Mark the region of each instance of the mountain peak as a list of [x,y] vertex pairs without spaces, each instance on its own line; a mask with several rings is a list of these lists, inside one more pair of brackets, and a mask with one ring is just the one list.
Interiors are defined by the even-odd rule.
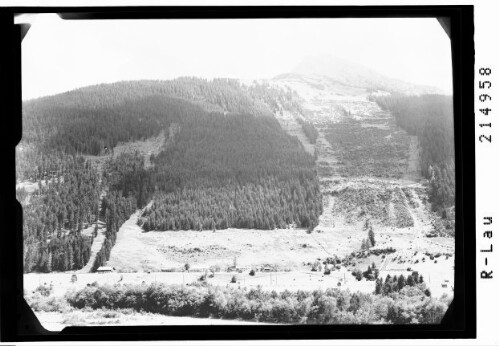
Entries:
[[348,61],[338,57],[330,55],[319,55],[317,56],[308,56],[292,70],[292,74],[296,75],[318,77],[325,77],[330,80],[339,84],[360,88],[380,90],[391,92],[395,92],[415,94],[443,93],[440,89],[430,86],[417,85],[386,76],[362,65]]

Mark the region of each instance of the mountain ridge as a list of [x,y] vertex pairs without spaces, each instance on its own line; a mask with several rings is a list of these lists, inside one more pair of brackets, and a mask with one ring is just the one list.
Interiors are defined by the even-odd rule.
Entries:
[[278,75],[271,79],[275,81],[290,79],[302,79],[307,78],[321,79],[325,78],[329,82],[336,83],[340,85],[357,87],[375,91],[377,90],[390,92],[412,94],[447,94],[438,87],[415,84],[394,78],[386,76],[374,70],[360,64],[349,62],[343,59],[327,55],[323,56],[308,56],[297,65],[291,72]]

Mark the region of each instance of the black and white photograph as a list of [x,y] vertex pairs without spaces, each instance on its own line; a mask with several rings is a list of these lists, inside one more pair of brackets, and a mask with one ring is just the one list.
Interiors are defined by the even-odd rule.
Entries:
[[44,328],[57,332],[68,326],[211,325],[439,325],[454,298],[456,172],[451,41],[446,18],[324,18],[65,20],[55,13],[30,14],[31,27],[21,44],[22,98],[22,139],[16,148],[16,196],[22,207],[24,298]]

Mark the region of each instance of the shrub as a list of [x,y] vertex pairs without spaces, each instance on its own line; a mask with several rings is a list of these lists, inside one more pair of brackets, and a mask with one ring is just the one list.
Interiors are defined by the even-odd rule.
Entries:
[[62,313],[66,312],[69,308],[67,301],[63,297],[49,296],[45,296],[40,293],[41,292],[37,292],[25,298],[28,304],[34,311],[55,312],[62,312]]
[[256,270],[252,269],[251,270],[249,273],[250,276],[254,276],[255,275],[255,271]]
[[237,279],[235,275],[233,277],[232,275],[231,282],[232,283],[236,283],[237,281]]
[[352,275],[359,281],[361,281],[363,276],[363,274],[360,270],[356,269],[357,270],[352,271]]
[[51,294],[53,290],[53,286],[51,284],[50,286],[46,285],[38,285],[40,286],[36,287],[35,292],[37,292],[41,294],[42,296],[47,297]]
[[[441,313],[450,301],[438,301],[425,295],[421,284],[388,294],[397,294],[396,302],[390,297],[382,295],[353,294],[348,291],[333,289],[309,291],[299,291],[267,292],[260,288],[247,290],[196,284],[188,287],[177,285],[169,285],[154,283],[149,285],[116,285],[88,286],[67,296],[68,302],[75,308],[129,309],[166,315],[241,319],[265,322],[282,323],[384,323],[388,321],[395,323],[421,323],[426,318],[435,318],[425,313],[425,307],[432,301],[438,302],[434,309],[438,311],[435,320],[439,320]],[[392,280],[387,277],[386,282],[391,283],[386,287],[392,287]],[[113,312],[109,312],[108,316],[113,317]],[[38,297],[46,298],[37,293]]]
[[318,271],[320,266],[320,262],[319,261],[315,261],[313,265],[312,266],[311,271]]

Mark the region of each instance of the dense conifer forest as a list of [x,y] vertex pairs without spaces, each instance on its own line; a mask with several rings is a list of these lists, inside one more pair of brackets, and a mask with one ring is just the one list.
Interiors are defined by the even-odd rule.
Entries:
[[154,160],[155,164],[153,184],[161,193],[150,210],[145,215],[148,219],[143,226],[147,230],[191,229],[220,229],[231,227],[268,229],[283,228],[292,223],[302,227],[314,227],[322,210],[322,203],[313,157],[306,153],[297,139],[288,135],[282,130],[275,119],[268,117],[261,118],[250,115],[234,115],[229,117],[218,114],[212,114],[193,123],[184,125],[173,145],[158,155]]
[[119,156],[108,165],[105,174],[111,188],[122,191],[124,196],[133,196],[137,202],[138,207],[143,207],[154,196],[154,205],[144,213],[143,226],[145,230],[220,229],[232,227],[270,229],[287,226],[293,223],[301,227],[314,227],[322,210],[322,205],[313,157],[305,153],[299,141],[283,132],[273,118],[248,115],[227,115],[211,113],[182,123],[182,128],[171,145],[153,159],[154,168],[145,171],[142,156],[127,154]]
[[64,167],[64,174],[48,181],[44,185],[39,181],[39,188],[31,197],[29,203],[24,206],[24,218],[23,237],[25,250],[24,255],[24,268],[25,272],[36,271],[46,272],[79,269],[86,264],[89,258],[92,238],[81,234],[82,229],[87,225],[95,221],[97,217],[99,199],[98,176],[95,170],[81,157],[73,157],[71,164]]
[[402,95],[392,95],[370,98],[377,102],[382,109],[390,111],[395,117],[398,125],[410,134],[418,137],[421,148],[420,157],[420,166],[422,175],[430,180],[430,200],[435,210],[441,210],[454,205],[455,197],[455,164],[453,110],[452,96],[436,95],[408,96]]

